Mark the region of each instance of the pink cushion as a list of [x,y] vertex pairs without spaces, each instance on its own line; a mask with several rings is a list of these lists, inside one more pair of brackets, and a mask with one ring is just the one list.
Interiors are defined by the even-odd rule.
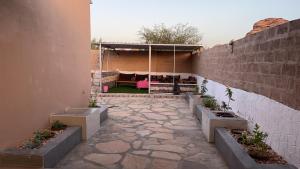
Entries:
[[144,81],[138,81],[137,84],[136,84],[138,89],[147,88],[148,88],[148,81],[146,80],[142,80]]

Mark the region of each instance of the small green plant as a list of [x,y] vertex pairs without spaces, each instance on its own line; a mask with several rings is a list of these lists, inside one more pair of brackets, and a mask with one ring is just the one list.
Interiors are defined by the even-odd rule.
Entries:
[[55,134],[51,131],[46,129],[41,131],[39,130],[35,132],[34,133],[33,137],[26,142],[24,147],[27,148],[32,149],[40,147],[42,145],[43,141],[47,140],[53,137],[54,135]]
[[261,131],[260,130],[260,126],[257,124],[255,124],[255,127],[253,131],[253,143],[255,144],[259,144],[265,141],[265,140],[268,136],[268,134]]
[[224,112],[226,112],[230,110],[232,110],[232,108],[230,106],[230,101],[236,101],[232,98],[233,94],[232,90],[228,87],[227,87],[225,91],[226,95],[228,98],[228,102],[227,103],[223,101],[222,102],[221,108],[222,108]]
[[248,151],[251,156],[260,158],[264,158],[267,156],[268,146],[265,142],[265,141],[268,136],[268,134],[264,132],[260,131],[260,126],[257,124],[255,124],[255,127],[252,134],[245,131],[242,133],[241,138],[241,143],[245,145],[249,146]]
[[89,101],[89,107],[93,108],[94,107],[99,107],[97,105],[97,101],[94,99],[93,99]]
[[200,94],[203,96],[205,95],[208,90],[206,86],[206,85],[208,82],[208,81],[206,78],[202,81]]
[[68,126],[64,124],[57,120],[51,124],[51,130],[55,131],[62,130],[63,130]]
[[206,107],[212,109],[210,110],[215,110],[219,109],[219,106],[216,100],[213,96],[205,95],[207,96],[203,98],[202,101],[203,105]]
[[89,107],[93,108],[98,107],[97,104],[97,99],[98,93],[96,90],[95,96],[94,98],[91,94],[89,101]]

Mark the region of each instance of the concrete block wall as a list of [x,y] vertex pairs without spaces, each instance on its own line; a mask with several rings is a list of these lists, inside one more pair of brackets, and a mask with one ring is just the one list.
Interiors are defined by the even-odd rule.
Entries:
[[292,108],[300,110],[300,25],[300,20],[296,20],[287,23],[241,39],[234,42],[232,54],[230,45],[222,45],[203,51],[200,55],[195,57],[194,71],[204,77],[214,80],[223,84],[238,88],[247,91],[263,95],[282,103]]
[[232,103],[232,107],[235,112],[249,121],[249,129],[253,128],[254,124],[257,123],[263,128],[261,129],[269,134],[268,141],[272,148],[281,155],[289,162],[300,168],[300,85],[300,20],[296,20],[238,40],[233,43],[233,53],[230,45],[221,45],[202,51],[200,55],[194,57],[194,70],[198,77],[199,87],[204,76],[209,79],[208,88],[208,94],[214,95],[219,102],[226,100],[225,91],[226,86],[232,87],[234,94],[234,98],[236,101]]

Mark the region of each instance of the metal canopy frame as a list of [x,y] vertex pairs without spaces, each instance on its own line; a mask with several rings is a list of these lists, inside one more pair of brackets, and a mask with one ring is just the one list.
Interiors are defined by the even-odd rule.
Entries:
[[135,51],[135,50],[142,51],[148,51],[149,53],[149,65],[148,71],[149,69],[148,78],[148,92],[150,95],[151,91],[151,77],[152,55],[152,51],[173,51],[173,85],[175,85],[176,62],[176,51],[179,52],[194,52],[202,48],[202,45],[179,44],[150,44],[130,43],[123,43],[105,42],[101,42],[103,43],[94,44],[99,46],[99,54],[100,82],[100,91],[102,94],[102,66],[103,52],[103,48],[106,49],[114,50]]

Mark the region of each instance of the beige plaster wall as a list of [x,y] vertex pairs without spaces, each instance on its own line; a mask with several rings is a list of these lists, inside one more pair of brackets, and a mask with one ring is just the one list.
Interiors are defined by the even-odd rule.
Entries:
[[[144,51],[105,51],[103,62],[103,71],[111,71],[115,70],[124,71],[148,71],[149,65],[149,55],[148,51],[142,52]],[[173,52],[160,52],[152,51],[152,72],[173,72]],[[190,52],[176,52],[176,72],[181,73],[192,73],[192,56]],[[98,70],[99,68],[97,61],[97,56],[99,55],[99,51],[93,49],[91,53],[92,62],[91,62],[93,70]]]
[[0,148],[13,146],[27,139],[35,130],[49,126],[49,114],[59,112],[70,106],[74,107],[87,106],[90,87],[90,0],[0,0],[0,81],[1,79],[0,88]]

